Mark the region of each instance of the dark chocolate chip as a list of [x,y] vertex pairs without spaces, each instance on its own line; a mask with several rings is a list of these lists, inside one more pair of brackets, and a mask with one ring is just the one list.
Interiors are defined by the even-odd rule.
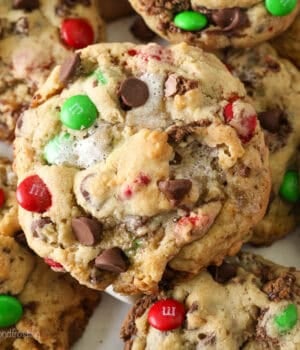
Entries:
[[90,219],[85,217],[80,217],[76,218],[72,218],[71,224],[72,226],[73,232],[78,241],[82,244],[86,246],[92,246],[99,242],[103,228],[102,224],[98,221],[94,219]]
[[61,66],[60,71],[59,78],[62,83],[65,84],[73,77],[76,72],[77,69],[80,64],[80,57],[79,53],[74,53],[63,62]]
[[39,7],[39,0],[14,0],[13,3],[13,8],[18,9],[29,10],[33,10]]
[[136,18],[130,29],[132,33],[135,37],[136,38],[141,41],[148,42],[155,38],[155,33],[148,27],[142,17],[141,18],[140,16]]
[[225,283],[237,275],[237,266],[224,262],[223,263],[223,264],[219,266],[210,266],[208,267],[208,271],[212,276],[215,281],[219,283]]
[[123,81],[120,87],[120,89],[119,93],[123,102],[126,106],[133,107],[133,108],[141,106],[145,104],[149,97],[149,90],[147,84],[141,80],[134,77],[130,77]]
[[161,192],[165,194],[165,195],[169,200],[173,200],[177,202],[177,203],[181,201],[187,193],[191,190],[192,186],[192,182],[190,180],[184,179],[177,179],[173,180],[159,181],[158,186]]
[[244,12],[241,8],[235,7],[233,8],[226,8],[214,11],[213,11],[212,15],[212,19],[215,25],[221,28],[223,32],[231,31],[244,28],[245,27],[249,24],[249,20],[247,15],[245,11]]
[[283,114],[283,111],[279,108],[274,108],[276,109],[272,109],[259,113],[258,114],[258,118],[260,122],[262,127],[268,131],[274,133],[279,131],[282,118]]
[[106,250],[99,255],[95,260],[95,266],[100,269],[107,271],[119,273],[124,272],[127,270],[128,266],[128,260],[126,256],[123,251],[119,248],[118,247],[114,247]]

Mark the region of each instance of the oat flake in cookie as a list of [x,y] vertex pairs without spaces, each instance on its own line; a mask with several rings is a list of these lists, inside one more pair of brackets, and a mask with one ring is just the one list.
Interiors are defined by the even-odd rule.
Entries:
[[199,46],[209,50],[213,50],[231,46],[236,47],[249,47],[268,40],[278,35],[288,28],[292,23],[299,11],[300,5],[299,1],[295,0],[244,0],[236,1],[217,0],[213,1],[205,0],[130,0],[133,7],[144,19],[150,28],[162,37],[174,43],[183,41],[193,45]]
[[0,140],[12,139],[14,135],[14,130],[17,119],[29,105],[33,94],[44,81],[54,66],[61,63],[74,49],[81,48],[99,41],[103,40],[104,35],[103,31],[104,25],[100,17],[97,13],[97,8],[94,0],[90,1],[39,0],[23,1],[8,1],[0,0],[0,49],[1,53],[0,66]]
[[298,350],[300,346],[300,272],[293,268],[282,267],[251,254],[244,253],[228,260],[218,267],[209,267],[191,280],[170,285],[157,295],[143,297],[137,301],[124,322],[121,332],[121,336],[126,344],[124,350],[163,350],[167,349],[186,350],[231,350],[235,349],[254,350],[270,349],[275,350]]
[[272,179],[272,187],[267,212],[263,220],[255,227],[252,242],[256,244],[269,244],[291,232],[296,227],[300,198],[299,173],[297,165],[297,159],[300,143],[300,71],[290,62],[281,58],[269,44],[264,44],[247,51],[228,51],[226,62],[234,74],[242,80],[248,93],[252,97],[270,152],[270,163]]
[[148,293],[156,290],[168,262],[174,269],[195,273],[208,264],[222,261],[223,256],[237,252],[249,231],[262,217],[266,208],[270,187],[267,150],[254,108],[248,103],[243,86],[216,57],[184,44],[165,48],[154,44],[139,46],[132,44],[99,44],[78,52],[80,59],[70,58],[78,66],[66,75],[61,66],[57,67],[37,95],[35,106],[24,114],[22,127],[18,129],[15,145],[15,167],[20,180],[17,192],[20,207],[20,220],[31,247],[39,255],[59,263],[78,280],[89,287],[102,290],[112,283],[116,291],[131,294],[142,291]]

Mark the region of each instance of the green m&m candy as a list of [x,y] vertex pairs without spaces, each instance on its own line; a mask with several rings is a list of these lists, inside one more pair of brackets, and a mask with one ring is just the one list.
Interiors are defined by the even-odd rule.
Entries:
[[289,304],[283,311],[274,318],[274,321],[280,333],[283,333],[288,331],[292,329],[296,324],[298,320],[298,312],[297,308],[295,304]]
[[290,170],[286,172],[281,185],[279,192],[282,198],[288,201],[293,203],[297,202],[300,198],[300,190],[299,175],[297,171]]
[[65,154],[71,153],[72,149],[72,142],[69,134],[61,134],[63,135],[58,135],[48,142],[44,149],[44,157],[49,164],[58,164],[60,163],[62,159],[62,155]]
[[91,126],[95,121],[97,117],[98,113],[97,108],[87,95],[76,95],[67,99],[64,103],[61,110],[60,118],[62,123],[69,128],[75,130],[79,130],[87,128]]
[[174,18],[174,24],[179,28],[186,31],[197,31],[202,29],[206,27],[208,22],[208,20],[206,16],[198,12],[192,11],[185,11],[178,13]]
[[21,318],[23,314],[23,309],[22,305],[19,301],[19,300],[14,297],[6,295],[0,295],[0,328],[9,327],[15,325]]
[[265,6],[269,13],[270,13],[274,16],[285,16],[289,14],[296,8],[298,0],[265,0]]

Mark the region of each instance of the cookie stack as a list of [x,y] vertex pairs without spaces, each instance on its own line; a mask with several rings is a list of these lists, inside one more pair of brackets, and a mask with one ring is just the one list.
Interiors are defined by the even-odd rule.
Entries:
[[[230,6],[222,1],[161,1],[131,0],[131,4],[144,18],[132,27],[144,41],[153,36],[143,20],[159,35],[173,43],[169,45],[118,43],[92,44],[101,38],[102,22],[94,8],[96,3],[83,1],[38,2],[18,1],[9,5],[8,20],[22,15],[27,21],[27,33],[15,33],[16,26],[3,37],[3,76],[11,75],[12,82],[3,87],[4,96],[14,93],[16,105],[3,106],[4,138],[14,138],[14,168],[18,183],[14,197],[14,175],[4,177],[2,188],[2,234],[11,236],[21,228],[25,235],[24,241],[44,262],[18,245],[13,238],[2,238],[10,252],[20,249],[38,263],[34,269],[29,267],[22,288],[0,291],[0,323],[2,297],[3,310],[14,310],[16,317],[10,322],[3,320],[1,327],[12,326],[30,333],[34,342],[50,349],[68,348],[74,338],[66,336],[68,324],[44,338],[23,327],[29,310],[26,289],[35,294],[36,282],[44,268],[54,277],[42,274],[46,284],[49,279],[64,283],[57,290],[67,290],[70,283],[77,285],[74,297],[65,295],[79,314],[69,312],[87,322],[81,312],[91,310],[99,298],[98,292],[110,287],[120,294],[131,296],[143,294],[125,320],[121,333],[126,349],[229,349],[300,349],[300,275],[295,269],[281,267],[252,254],[239,253],[243,243],[269,244],[294,230],[299,220],[300,187],[299,183],[300,111],[300,73],[298,67],[278,54],[298,60],[300,48],[294,41],[300,4],[297,0],[233,1]],[[93,302],[90,308],[81,307],[87,292]],[[38,319],[43,312],[44,304],[32,299],[40,306],[33,312]],[[7,267],[19,274],[24,267]],[[7,40],[16,40],[17,46],[5,45]],[[24,345],[14,342],[11,349],[19,349]],[[40,298],[44,290],[41,281],[39,294],[33,298]],[[265,41],[272,39],[279,52]],[[62,339],[58,345],[52,341],[55,337]],[[34,348],[29,342],[21,349]],[[79,287],[70,276],[86,287]],[[18,202],[18,221],[15,215]],[[45,37],[44,46],[39,39]]]

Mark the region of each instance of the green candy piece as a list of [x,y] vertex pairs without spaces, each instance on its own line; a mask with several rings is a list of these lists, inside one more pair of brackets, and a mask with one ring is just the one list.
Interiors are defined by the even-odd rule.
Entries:
[[298,201],[300,198],[300,190],[299,175],[297,171],[290,170],[285,173],[285,175],[279,191],[281,197],[287,201],[294,203]]
[[297,308],[295,304],[289,304],[281,313],[276,316],[274,320],[279,332],[283,333],[288,331],[292,329],[296,324],[298,320],[298,312]]
[[265,0],[265,6],[269,13],[270,13],[274,16],[285,16],[289,14],[296,8],[298,0]]
[[97,109],[93,102],[92,102],[88,96],[84,95],[76,95],[67,99],[64,103],[61,110],[60,118],[62,123],[69,128],[75,130],[79,130],[83,129],[88,128],[94,123],[97,117],[98,113]]
[[192,11],[184,11],[182,12],[177,14],[174,18],[174,22],[177,27],[183,30],[188,31],[197,31],[202,29],[206,27],[208,22],[208,20],[206,16],[198,12]]
[[3,328],[12,326],[16,324],[21,318],[23,314],[23,309],[22,305],[19,301],[19,300],[11,296],[5,295],[0,295],[0,328]]
[[70,134],[64,134],[56,136],[53,139],[48,142],[44,149],[44,157],[49,164],[56,164],[60,155],[63,150],[71,147],[72,143],[70,139]]
[[94,73],[95,78],[96,76],[97,81],[99,81],[102,85],[106,85],[107,84],[107,80],[104,75],[102,71],[98,70],[97,69]]

